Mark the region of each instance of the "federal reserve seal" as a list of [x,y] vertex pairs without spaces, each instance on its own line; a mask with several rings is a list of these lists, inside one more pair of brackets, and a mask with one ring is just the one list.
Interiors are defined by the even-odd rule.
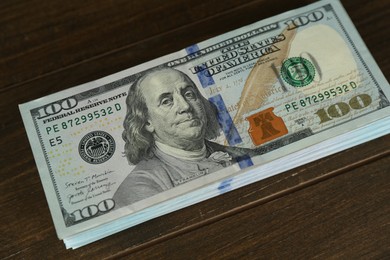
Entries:
[[96,131],[89,133],[82,138],[79,145],[79,153],[82,159],[87,162],[93,164],[98,164],[103,163],[110,159],[113,155],[115,151],[115,141],[111,135],[103,131]]
[[291,57],[283,62],[281,69],[281,75],[285,82],[286,82],[292,86],[297,87],[301,87],[305,86],[309,84],[314,80],[315,72],[315,68],[312,63],[308,60],[304,58],[300,57]]

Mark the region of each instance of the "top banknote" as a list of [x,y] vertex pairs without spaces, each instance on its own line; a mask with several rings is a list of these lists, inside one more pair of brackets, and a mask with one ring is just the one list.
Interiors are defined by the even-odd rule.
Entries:
[[[177,52],[98,80],[91,82],[21,105],[20,108],[59,238],[63,239],[121,218],[155,208],[133,222],[138,223],[160,214],[158,206],[192,192],[225,183],[248,173],[257,180],[270,175],[258,167],[302,150],[317,151],[314,159],[322,157],[320,146],[327,140],[334,140],[335,145],[345,141],[336,138],[390,116],[389,105],[390,88],[343,8],[338,1],[321,1],[316,3],[264,20],[194,45]],[[368,130],[367,139],[371,138]]]

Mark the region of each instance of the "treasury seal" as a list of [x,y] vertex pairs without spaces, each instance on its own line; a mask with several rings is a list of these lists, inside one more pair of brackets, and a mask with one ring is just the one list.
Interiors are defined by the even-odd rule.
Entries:
[[111,135],[103,131],[94,131],[89,133],[82,138],[79,144],[79,153],[82,159],[87,162],[93,164],[98,164],[103,163],[110,159],[113,155],[115,151],[115,141]]
[[313,64],[308,60],[304,58],[300,57],[291,57],[283,62],[281,69],[281,75],[285,82],[286,82],[292,86],[297,87],[301,87],[305,86],[309,84],[314,80],[315,72],[315,68]]

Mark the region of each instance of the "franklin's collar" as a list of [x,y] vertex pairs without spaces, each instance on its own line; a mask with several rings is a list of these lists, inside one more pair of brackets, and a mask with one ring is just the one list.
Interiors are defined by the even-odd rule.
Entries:
[[202,148],[200,150],[188,151],[173,147],[162,143],[157,141],[155,141],[155,145],[157,149],[168,155],[184,160],[193,161],[199,161],[207,157],[207,151],[205,143]]

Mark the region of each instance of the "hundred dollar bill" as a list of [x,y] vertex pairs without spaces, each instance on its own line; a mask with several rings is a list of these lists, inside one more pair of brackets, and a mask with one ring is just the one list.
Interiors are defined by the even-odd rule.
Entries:
[[389,86],[340,3],[336,1],[320,1],[313,4],[249,25],[119,73],[20,105],[20,109],[59,238],[64,240],[68,247],[76,248],[139,223],[230,190],[281,172],[380,136],[390,133]]

